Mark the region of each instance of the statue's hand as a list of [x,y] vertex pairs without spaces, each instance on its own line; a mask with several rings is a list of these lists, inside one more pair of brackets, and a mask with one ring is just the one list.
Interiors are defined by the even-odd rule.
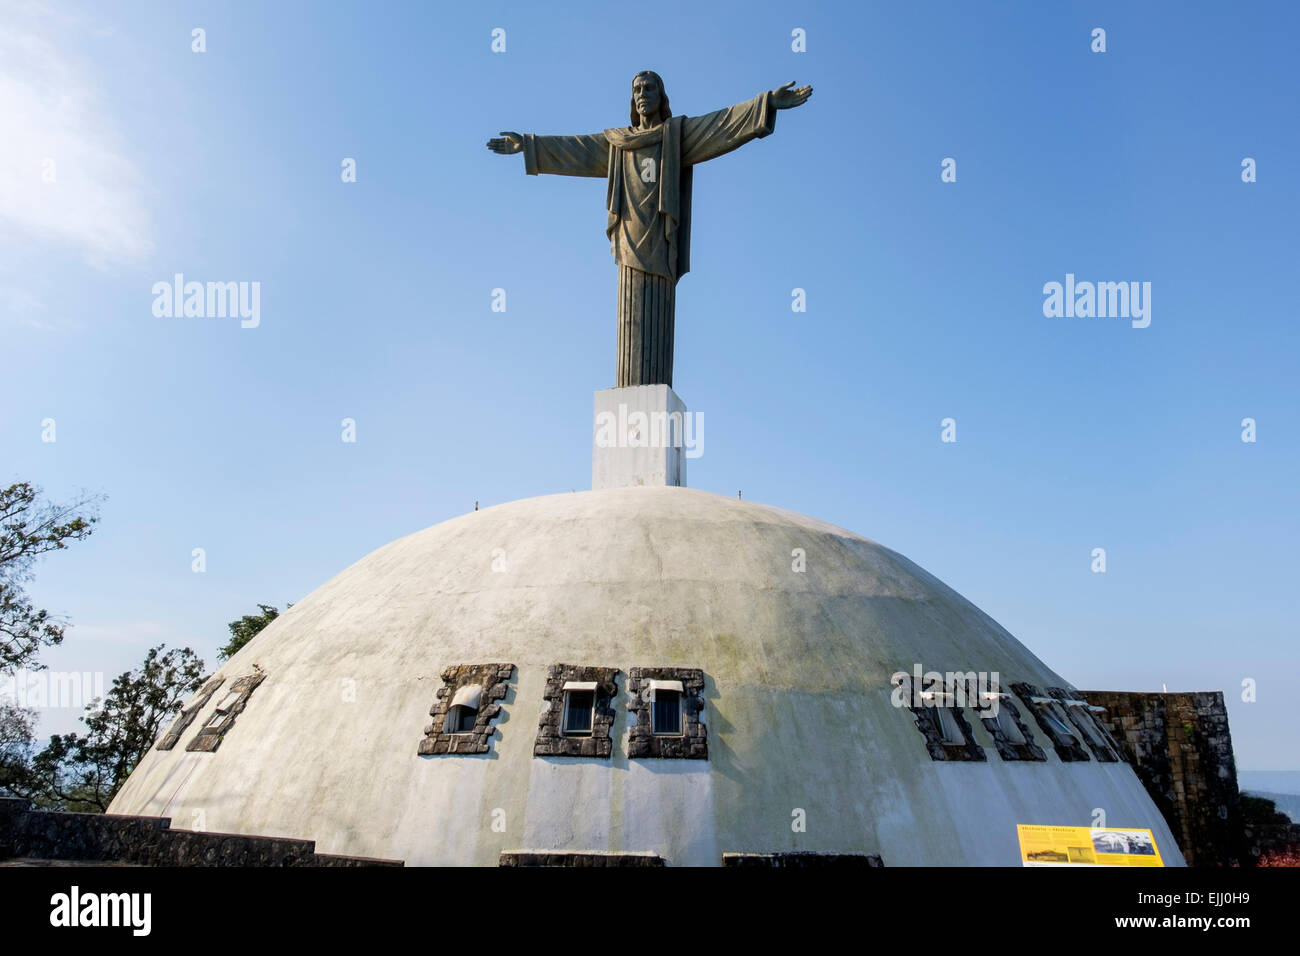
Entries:
[[812,92],[812,87],[806,85],[793,90],[794,80],[776,89],[771,92],[773,106],[777,109],[787,109],[799,106],[808,100]]
[[491,139],[487,143],[487,147],[497,153],[507,155],[522,152],[524,148],[523,136],[515,132],[503,131],[500,137]]

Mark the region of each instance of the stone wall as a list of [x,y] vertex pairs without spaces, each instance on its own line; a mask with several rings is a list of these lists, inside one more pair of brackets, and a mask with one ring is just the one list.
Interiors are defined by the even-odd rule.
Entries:
[[879,855],[850,853],[844,854],[822,853],[806,851],[793,851],[776,853],[723,853],[722,858],[723,867],[744,868],[875,868],[883,867],[884,863]]
[[1107,711],[1097,716],[1115,739],[1171,828],[1189,866],[1222,866],[1253,862],[1246,848],[1233,752],[1225,703],[1222,692],[1150,693],[1099,691],[1079,691],[1080,696]]
[[143,866],[334,867],[402,866],[400,861],[316,854],[314,841],[178,830],[171,830],[169,818],[44,811],[32,809],[27,800],[0,797],[0,866],[16,860],[111,863]]
[[665,861],[657,855],[649,853],[577,852],[566,851],[503,851],[500,855],[499,866],[519,868],[524,867],[578,868],[587,867],[615,867],[660,868],[665,866]]

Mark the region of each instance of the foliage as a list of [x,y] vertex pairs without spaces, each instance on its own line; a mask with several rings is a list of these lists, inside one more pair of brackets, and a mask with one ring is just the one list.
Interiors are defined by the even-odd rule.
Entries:
[[1300,847],[1292,846],[1264,853],[1260,856],[1257,865],[1261,867],[1300,867]]
[[41,667],[35,659],[41,648],[59,644],[63,640],[65,625],[46,610],[34,608],[21,585],[30,580],[32,566],[38,557],[48,552],[65,548],[68,541],[82,540],[90,535],[98,518],[96,509],[103,496],[80,496],[69,504],[59,505],[41,500],[41,490],[28,482],[19,482],[0,491],[0,671]]
[[0,795],[31,796],[31,787],[29,764],[35,741],[35,711],[0,703]]
[[1274,800],[1247,793],[1241,793],[1241,813],[1246,841],[1258,867],[1291,867],[1300,866],[1300,844],[1296,844],[1296,829],[1290,817],[1278,811]]
[[[258,633],[278,617],[280,613],[276,607],[258,603],[261,614],[255,615],[245,615],[241,618],[228,624],[231,640],[218,651],[218,660],[225,661],[232,657]],[[291,603],[285,608],[292,607]]]
[[189,648],[166,650],[160,645],[150,649],[141,667],[118,676],[103,701],[91,703],[83,719],[88,733],[57,735],[31,760],[32,793],[42,803],[64,809],[97,812],[105,811],[118,789],[160,735],[167,721],[203,683],[204,662]]

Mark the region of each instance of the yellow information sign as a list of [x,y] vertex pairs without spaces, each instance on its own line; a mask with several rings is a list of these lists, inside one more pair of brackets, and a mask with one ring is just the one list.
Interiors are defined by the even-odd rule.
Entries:
[[1017,826],[1022,866],[1059,866],[1082,865],[1163,867],[1163,863],[1151,830],[1032,825],[1021,824]]

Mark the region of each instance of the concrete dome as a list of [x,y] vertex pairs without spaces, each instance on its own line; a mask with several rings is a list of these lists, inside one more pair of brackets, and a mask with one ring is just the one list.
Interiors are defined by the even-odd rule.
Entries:
[[[672,864],[717,865],[723,853],[807,851],[881,854],[885,865],[1019,864],[1016,824],[1091,825],[1095,808],[1105,809],[1107,826],[1151,828],[1168,865],[1183,862],[1169,829],[1130,767],[1125,763],[1061,762],[1037,725],[1024,714],[1047,761],[1003,761],[980,721],[970,720],[986,761],[933,761],[911,711],[892,705],[890,675],[900,670],[997,671],[1001,685],[1071,686],[978,608],[905,557],[850,532],[788,511],[684,488],[646,487],[563,494],[518,501],[459,517],[393,542],[352,565],[271,624],[221,668],[227,681],[170,750],[151,750],[115,798],[110,812],[170,816],[177,828],[316,839],[318,852],[404,859],[409,864],[496,864],[503,850],[651,851]],[[708,759],[629,759],[628,674],[633,667],[662,665],[702,669]],[[554,663],[619,668],[610,758],[534,756],[548,669]],[[445,667],[491,662],[515,664],[488,754],[418,755]],[[185,749],[237,678],[256,672],[266,675],[214,753]],[[806,554],[806,572],[791,570],[795,548]],[[792,829],[796,809],[804,811],[805,832]]]

